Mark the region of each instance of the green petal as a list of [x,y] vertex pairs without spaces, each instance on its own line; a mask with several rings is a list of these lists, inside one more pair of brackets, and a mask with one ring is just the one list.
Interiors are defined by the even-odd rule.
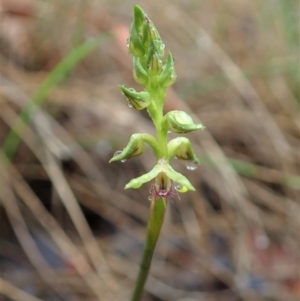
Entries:
[[150,181],[153,179],[160,173],[161,169],[160,165],[157,164],[151,171],[141,176],[130,181],[125,187],[125,189],[127,189],[131,188],[136,189],[140,187],[145,183]]
[[156,177],[159,173],[165,173],[167,177],[169,177],[172,181],[181,186],[181,187],[177,190],[182,193],[188,191],[188,190],[193,191],[195,191],[195,189],[186,177],[181,174],[177,172],[169,165],[167,160],[165,159],[160,159],[153,169],[150,172],[132,180],[125,186],[125,190],[131,188],[136,189],[140,187],[145,183],[150,181]]

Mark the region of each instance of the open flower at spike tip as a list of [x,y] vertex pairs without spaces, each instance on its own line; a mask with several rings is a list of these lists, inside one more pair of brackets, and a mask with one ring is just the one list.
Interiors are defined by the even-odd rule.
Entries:
[[156,199],[162,198],[166,200],[170,199],[177,194],[177,192],[183,193],[189,191],[195,191],[195,189],[186,177],[181,174],[177,172],[171,167],[166,159],[159,159],[157,163],[151,171],[141,176],[130,181],[125,187],[125,189],[133,188],[136,189],[140,187],[145,183],[155,179],[152,187],[150,192],[150,196]]

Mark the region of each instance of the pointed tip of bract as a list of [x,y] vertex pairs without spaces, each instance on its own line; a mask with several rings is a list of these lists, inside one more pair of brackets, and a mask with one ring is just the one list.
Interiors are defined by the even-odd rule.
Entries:
[[140,6],[136,4],[134,6],[134,13],[144,13],[144,12]]
[[134,7],[134,18],[137,19],[144,20],[144,16],[146,15],[144,11],[139,5],[135,4]]
[[136,29],[141,29],[141,28],[143,24],[145,14],[143,10],[140,6],[136,5],[134,5],[134,21],[137,27],[139,27]]

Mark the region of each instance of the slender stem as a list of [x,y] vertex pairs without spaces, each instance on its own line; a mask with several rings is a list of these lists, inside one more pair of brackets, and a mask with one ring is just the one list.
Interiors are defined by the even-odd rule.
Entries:
[[[158,199],[152,198],[151,203],[149,218],[148,219],[146,240],[140,265],[139,271],[132,296],[131,301],[138,301],[141,299],[149,272],[154,252],[163,222],[166,209],[166,199]],[[167,146],[167,134],[163,127],[163,106],[163,102],[161,100],[161,105],[157,105],[158,102],[150,104],[148,108],[148,112],[153,122],[156,129],[157,135],[157,144],[158,146],[156,155],[158,160],[159,159],[167,156],[168,151]],[[154,99],[159,99],[155,92],[150,90],[150,92],[153,96]]]
[[147,232],[146,241],[144,247],[142,259],[140,265],[139,271],[135,285],[135,288],[132,295],[131,301],[138,301],[141,299],[144,289],[145,284],[148,276],[153,255],[160,232],[163,223],[164,217],[166,210],[166,199],[152,199],[151,202],[150,213],[147,226]]

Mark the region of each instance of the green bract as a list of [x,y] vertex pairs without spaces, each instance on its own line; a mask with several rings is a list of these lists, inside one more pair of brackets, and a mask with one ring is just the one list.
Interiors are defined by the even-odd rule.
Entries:
[[140,35],[143,29],[144,23],[145,12],[144,14],[144,12],[139,6],[135,5],[134,8],[134,15],[133,24],[136,30]]

